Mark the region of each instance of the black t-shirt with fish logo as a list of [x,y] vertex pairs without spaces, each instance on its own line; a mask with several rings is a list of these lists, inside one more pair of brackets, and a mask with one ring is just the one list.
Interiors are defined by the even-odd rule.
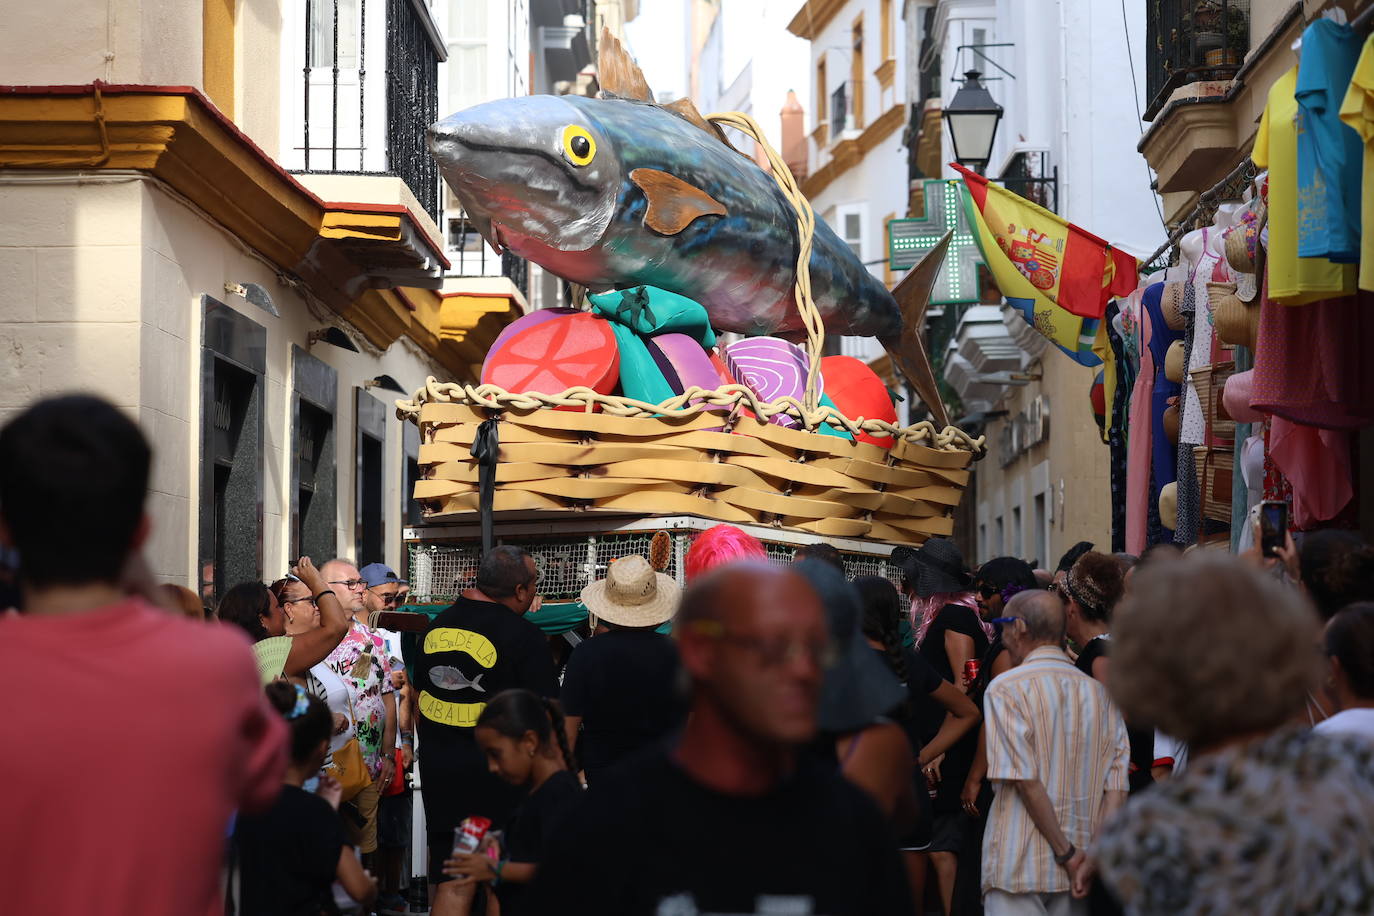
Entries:
[[451,830],[466,816],[479,815],[491,818],[498,826],[507,818],[518,798],[518,792],[487,772],[487,764],[472,735],[475,723],[486,703],[503,690],[523,687],[544,696],[557,697],[558,688],[552,656],[545,635],[534,624],[500,604],[460,597],[451,607],[437,615],[423,636],[413,678],[418,695],[418,750],[428,829],[432,831]]

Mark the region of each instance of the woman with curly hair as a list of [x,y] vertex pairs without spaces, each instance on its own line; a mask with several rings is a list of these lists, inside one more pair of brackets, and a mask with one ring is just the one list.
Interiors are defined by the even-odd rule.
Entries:
[[[1129,914],[1185,916],[1208,913],[1284,914],[1374,912],[1374,832],[1374,744],[1352,737],[1329,737],[1291,724],[1320,677],[1317,618],[1300,594],[1230,556],[1202,554],[1135,574],[1131,593],[1113,620],[1111,693],[1128,718],[1152,722],[1191,746],[1190,766],[1183,772],[1132,799],[1121,815],[1103,827],[1094,854],[1104,879]],[[1084,868],[1075,881],[1075,892],[1085,892],[1092,868]]]

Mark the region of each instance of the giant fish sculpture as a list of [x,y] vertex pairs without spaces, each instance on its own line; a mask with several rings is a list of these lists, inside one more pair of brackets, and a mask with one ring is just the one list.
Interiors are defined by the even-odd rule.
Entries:
[[[429,129],[429,145],[445,179],[475,227],[495,250],[511,252],[593,292],[647,285],[676,292],[702,304],[716,328],[751,335],[799,336],[804,327],[793,296],[799,243],[796,213],[772,177],[734,147],[684,99],[667,106],[656,104],[640,72],[616,39],[603,31],[600,61],[601,97],[527,96],[480,104],[443,119]],[[942,243],[890,293],[826,224],[817,217],[810,266],[812,294],[828,333],[877,337],[943,427],[948,421],[921,337],[924,311],[945,250]]]

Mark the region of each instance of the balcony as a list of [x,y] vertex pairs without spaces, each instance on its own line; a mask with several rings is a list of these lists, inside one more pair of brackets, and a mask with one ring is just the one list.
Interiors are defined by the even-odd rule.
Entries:
[[[1188,97],[1189,91],[1179,92],[1184,87],[1233,79],[1241,67],[1250,46],[1250,0],[1152,0],[1147,13],[1146,121],[1152,120],[1177,94]],[[1207,87],[1199,87],[1205,95]]]
[[438,65],[447,55],[425,0],[296,0],[287,4],[288,26],[283,30],[284,54],[299,74],[283,102],[283,164],[302,176],[326,174],[343,175],[389,176],[400,179],[430,219],[438,222],[440,197],[437,166],[425,147],[425,129],[438,118]]
[[997,179],[1004,187],[1052,212],[1057,212],[1058,166],[1050,167],[1048,150],[1023,150],[1015,153]]

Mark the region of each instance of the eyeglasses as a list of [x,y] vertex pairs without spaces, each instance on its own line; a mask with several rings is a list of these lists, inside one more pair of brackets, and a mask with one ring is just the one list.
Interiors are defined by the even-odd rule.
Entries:
[[355,591],[362,590],[366,585],[365,580],[358,578],[347,580],[331,580],[326,584],[335,585],[340,585],[345,587],[351,591]]
[[1000,617],[992,619],[990,623],[1008,625],[1025,619],[1023,617],[1015,616],[1008,616],[1006,617]]
[[300,598],[294,599],[283,599],[279,602],[283,607],[304,602],[309,604],[314,607],[317,603],[313,595]]
[[692,623],[688,628],[694,633],[745,649],[756,656],[761,666],[770,668],[783,666],[799,655],[805,655],[821,669],[828,669],[834,666],[838,660],[838,651],[830,640],[812,642],[788,638],[768,639],[729,633],[719,621],[704,620]]

